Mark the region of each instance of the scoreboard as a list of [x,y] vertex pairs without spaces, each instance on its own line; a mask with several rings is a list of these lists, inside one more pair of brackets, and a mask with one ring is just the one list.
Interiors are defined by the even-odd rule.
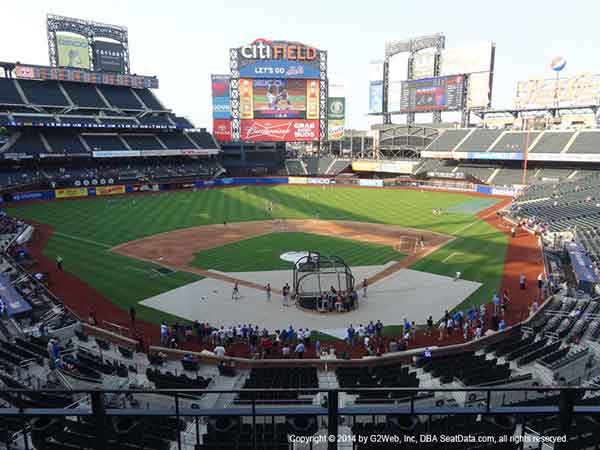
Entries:
[[400,112],[404,113],[411,112],[452,111],[462,110],[464,103],[465,81],[465,75],[456,75],[454,76],[438,77],[415,80],[403,81],[401,89]]

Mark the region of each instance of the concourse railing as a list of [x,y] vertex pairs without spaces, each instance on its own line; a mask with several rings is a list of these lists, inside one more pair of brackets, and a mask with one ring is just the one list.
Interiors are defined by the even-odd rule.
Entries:
[[[164,418],[176,419],[183,427],[173,435],[172,447],[180,450],[218,448],[203,445],[203,432],[208,426],[225,428],[231,437],[243,424],[250,437],[243,448],[264,449],[265,445],[258,432],[276,424],[287,424],[288,438],[295,433],[306,438],[300,444],[289,441],[289,449],[337,448],[374,448],[361,444],[353,430],[358,428],[389,429],[377,424],[395,424],[398,439],[413,439],[411,433],[429,434],[452,433],[452,429],[440,430],[438,425],[447,419],[447,428],[453,423],[472,421],[475,416],[481,420],[491,420],[511,433],[513,442],[521,442],[520,446],[511,448],[523,448],[528,430],[536,431],[534,424],[544,417],[556,423],[554,449],[578,449],[583,437],[600,449],[599,438],[577,429],[577,418],[585,417],[600,426],[600,387],[535,387],[412,388],[290,389],[199,390],[195,389],[168,390],[162,389],[101,390],[36,390],[0,389],[0,397],[8,407],[0,407],[0,448],[29,450],[34,448],[42,450],[52,435],[44,426],[53,431],[67,423],[92,424],[96,434],[90,437],[96,450],[111,448],[118,433],[118,424],[127,423],[130,430],[138,426],[151,431],[154,421]],[[439,444],[436,448],[454,448]],[[323,442],[323,446],[314,446],[315,442]],[[60,400],[69,398],[70,404]]]

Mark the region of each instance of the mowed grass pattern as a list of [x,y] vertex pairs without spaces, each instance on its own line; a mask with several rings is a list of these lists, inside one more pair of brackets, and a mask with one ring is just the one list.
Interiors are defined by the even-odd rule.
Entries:
[[[57,233],[49,242],[44,254],[51,258],[61,255],[65,262],[65,267],[123,308],[156,294],[180,286],[198,278],[192,275],[182,273],[150,279],[147,270],[151,265],[110,253],[109,248],[131,240],[177,229],[215,223],[263,220],[267,218],[344,220],[392,224],[441,232],[462,238],[449,245],[457,252],[464,250],[462,259],[443,261],[450,247],[445,248],[419,261],[414,268],[432,273],[451,274],[460,270],[465,278],[484,283],[485,288],[481,288],[468,299],[467,303],[479,303],[490,300],[489,293],[498,289],[506,247],[506,237],[485,222],[473,224],[478,220],[473,214],[451,213],[435,216],[431,213],[433,208],[448,209],[474,198],[466,194],[410,190],[389,190],[295,186],[244,186],[246,187],[142,195],[35,203],[10,208],[9,213],[24,219],[50,224]],[[140,318],[158,321],[161,315],[152,309],[140,308]],[[267,215],[267,207],[271,202],[273,206],[272,216]]]
[[383,245],[308,233],[294,232],[280,232],[267,234],[218,247],[196,254],[192,264],[198,267],[226,272],[241,272],[292,269],[294,264],[281,260],[280,255],[289,251],[316,251],[325,256],[339,256],[350,266],[358,266],[381,265],[391,261],[400,261],[404,255],[396,251],[392,247]]

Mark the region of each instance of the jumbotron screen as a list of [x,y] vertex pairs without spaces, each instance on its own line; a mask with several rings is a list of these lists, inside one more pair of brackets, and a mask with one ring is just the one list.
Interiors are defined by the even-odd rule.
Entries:
[[430,78],[425,79],[404,81],[402,82],[400,112],[452,111],[462,109],[464,94],[464,75]]
[[280,118],[306,118],[307,94],[306,80],[284,79],[253,79],[253,92],[254,118],[258,119],[263,118],[267,119]]

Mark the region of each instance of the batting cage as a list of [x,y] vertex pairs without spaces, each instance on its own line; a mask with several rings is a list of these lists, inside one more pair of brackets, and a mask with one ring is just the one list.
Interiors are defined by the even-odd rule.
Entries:
[[297,301],[300,306],[309,309],[317,309],[317,300],[322,293],[330,291],[331,287],[340,292],[349,292],[355,285],[355,279],[349,267],[340,256],[324,256],[316,252],[309,252],[308,255],[302,257],[295,262],[293,272],[293,283],[294,291],[297,296]]

